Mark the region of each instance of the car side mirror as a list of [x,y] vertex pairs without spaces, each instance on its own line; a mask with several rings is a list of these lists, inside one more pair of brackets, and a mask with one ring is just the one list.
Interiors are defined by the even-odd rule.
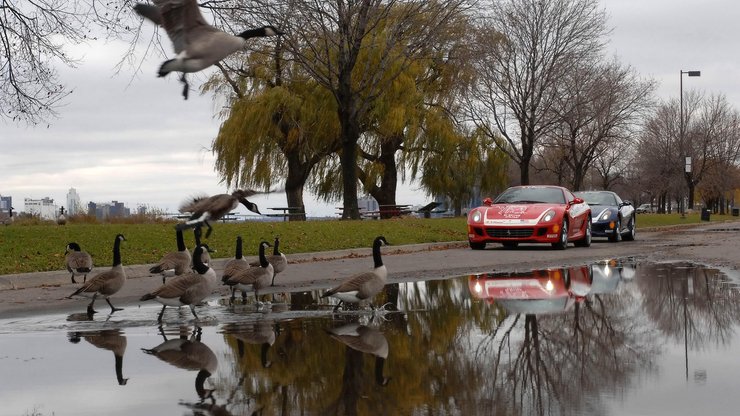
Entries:
[[580,204],[584,203],[584,200],[582,198],[576,197],[575,197],[573,201],[569,204],[573,205],[576,204]]
[[627,206],[631,206],[633,205],[631,201],[625,200],[622,205]]

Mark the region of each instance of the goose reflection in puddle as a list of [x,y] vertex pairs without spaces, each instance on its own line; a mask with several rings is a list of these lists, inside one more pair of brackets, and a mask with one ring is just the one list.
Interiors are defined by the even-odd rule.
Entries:
[[357,352],[370,354],[375,356],[375,380],[378,385],[385,387],[391,379],[383,375],[384,366],[389,352],[389,345],[387,340],[383,333],[375,328],[357,323],[349,323],[331,329],[327,329],[329,336],[347,346],[347,351],[345,363],[345,381],[355,376],[361,376],[362,364],[362,354],[357,354]]
[[236,339],[239,358],[243,358],[245,354],[245,344],[261,346],[260,353],[260,361],[263,368],[271,368],[272,362],[269,358],[269,351],[275,342],[278,334],[279,328],[272,319],[263,319],[253,322],[245,322],[225,325],[223,329],[224,333]]
[[68,338],[70,342],[77,344],[83,339],[95,347],[113,352],[115,360],[115,371],[117,380],[119,385],[123,386],[127,384],[128,378],[123,378],[122,371],[123,358],[127,344],[127,339],[119,329],[111,329],[107,330],[68,332]]

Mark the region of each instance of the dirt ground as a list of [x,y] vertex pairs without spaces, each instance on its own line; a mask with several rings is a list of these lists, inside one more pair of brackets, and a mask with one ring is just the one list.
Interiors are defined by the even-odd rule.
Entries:
[[[740,270],[740,221],[674,227],[660,230],[639,230],[636,241],[630,242],[610,243],[603,239],[595,239],[590,248],[575,248],[571,245],[566,251],[553,250],[547,245],[527,245],[511,250],[491,243],[484,251],[475,251],[468,248],[467,242],[439,243],[383,247],[383,259],[389,271],[389,282],[438,279],[475,273],[499,271],[526,270],[584,263],[615,258],[633,257],[649,261],[688,261],[735,271]],[[84,298],[66,299],[80,284],[72,284],[68,272],[61,271],[0,276],[0,319],[35,314],[74,311],[84,311],[89,300]],[[275,286],[264,293],[326,289],[345,277],[372,267],[371,250],[367,248],[318,253],[288,254],[289,267],[275,278]],[[123,257],[128,279],[123,289],[110,298],[115,306],[129,307],[138,305],[142,295],[161,285],[161,277],[148,274],[149,265],[125,265],[125,251]],[[213,266],[219,277],[226,259],[215,260]],[[103,299],[99,299],[95,306],[103,309],[107,308]],[[99,265],[89,277],[107,269]],[[226,297],[227,291],[224,286],[219,293]]]

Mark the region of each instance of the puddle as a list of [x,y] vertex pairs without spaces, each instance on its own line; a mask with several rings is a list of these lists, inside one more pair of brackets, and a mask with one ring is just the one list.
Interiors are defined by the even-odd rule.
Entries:
[[221,301],[200,309],[197,327],[188,308],[167,310],[162,327],[156,325],[157,307],[142,307],[111,316],[49,315],[0,321],[0,392],[4,414],[29,415],[231,414],[236,415],[416,414],[475,415],[481,414],[602,415],[736,414],[740,398],[733,390],[740,370],[740,343],[736,338],[740,321],[740,278],[693,264],[640,263],[628,259],[566,268],[508,273],[492,273],[389,285],[384,300],[391,304],[373,318],[367,310],[331,314],[331,305],[315,306],[312,292],[295,293],[258,312],[251,306],[229,306]]

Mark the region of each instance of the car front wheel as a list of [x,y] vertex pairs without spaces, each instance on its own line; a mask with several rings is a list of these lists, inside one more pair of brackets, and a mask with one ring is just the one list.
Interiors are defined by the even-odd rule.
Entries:
[[623,240],[628,241],[633,241],[635,240],[636,232],[636,220],[634,216],[630,219],[630,220],[627,227],[627,232],[622,236]]
[[590,247],[592,238],[591,229],[591,225],[592,221],[590,217],[587,220],[587,222],[584,226],[584,234],[583,238],[575,243],[577,246],[582,247]]
[[613,234],[609,236],[609,241],[612,242],[618,242],[620,241],[622,236],[621,233],[622,226],[621,225],[621,219],[618,219]]
[[486,243],[476,242],[469,241],[470,248],[474,250],[481,250],[485,249],[486,245]]
[[552,243],[552,247],[559,250],[564,250],[567,248],[568,240],[568,223],[565,221],[563,221],[560,232],[559,237],[559,241],[555,243]]

